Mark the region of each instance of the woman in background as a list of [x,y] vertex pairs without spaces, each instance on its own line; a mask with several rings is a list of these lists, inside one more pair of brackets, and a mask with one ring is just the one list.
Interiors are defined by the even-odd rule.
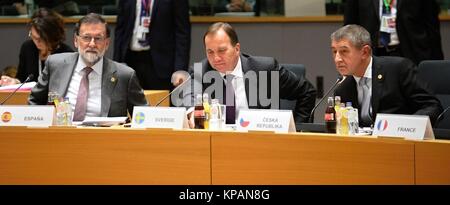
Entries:
[[31,73],[35,76],[29,81],[37,81],[38,77],[44,68],[45,64],[45,61],[49,55],[57,53],[69,52],[73,52],[72,48],[63,42],[65,39],[64,23],[61,15],[51,10],[44,8],[39,8],[34,14],[29,24],[30,26],[29,36],[31,39],[24,42],[21,47],[20,51],[17,77],[22,83]]

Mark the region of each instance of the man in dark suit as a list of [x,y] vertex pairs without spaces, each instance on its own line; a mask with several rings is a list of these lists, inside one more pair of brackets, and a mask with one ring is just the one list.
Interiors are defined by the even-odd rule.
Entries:
[[378,57],[372,56],[372,52],[370,34],[363,27],[356,25],[347,25],[334,32],[331,36],[331,47],[337,71],[342,75],[348,77],[335,89],[335,95],[341,96],[342,102],[351,102],[354,107],[358,108],[360,126],[366,127],[372,125],[378,113],[406,114],[425,115],[429,116],[433,125],[443,109],[438,99],[429,92],[425,87],[417,78],[415,64],[408,59],[400,57]]
[[438,60],[443,59],[440,32],[440,23],[438,17],[440,11],[438,3],[434,0],[347,0],[346,3],[344,18],[344,25],[353,24],[358,24],[368,30],[371,35],[373,50],[375,55],[380,56],[400,56],[408,58],[417,64],[424,60]]
[[[207,59],[203,60],[201,66],[201,70],[197,71],[194,64],[193,89],[187,89],[191,92],[185,95],[185,105],[192,106],[194,98],[198,93],[209,93],[210,98],[216,98],[229,107],[234,107],[236,114],[241,109],[251,108],[252,109],[278,109],[279,99],[297,100],[295,109],[293,114],[296,122],[307,122],[311,111],[314,106],[316,95],[316,90],[308,80],[301,76],[297,76],[283,67],[280,67],[277,61],[273,58],[252,56],[240,53],[240,44],[236,32],[229,24],[220,22],[210,26],[204,36],[204,41]],[[234,119],[227,119],[229,124],[234,124]],[[227,91],[231,90],[231,94]]]
[[61,97],[68,97],[74,111],[74,121],[82,121],[85,116],[95,116],[108,117],[127,116],[127,112],[131,114],[134,106],[141,106],[147,104],[143,91],[139,84],[134,70],[124,65],[103,57],[110,43],[109,33],[110,33],[105,20],[99,14],[90,14],[80,19],[75,28],[74,44],[78,49],[78,53],[65,53],[50,55],[46,62],[45,68],[39,77],[37,85],[32,90],[29,99],[29,104],[34,105],[36,104],[43,105],[47,104],[48,92],[55,92]]
[[[115,32],[114,53],[114,60],[120,62],[124,62],[135,70],[142,86],[145,89],[160,89],[167,90],[172,88],[171,81],[171,77],[174,72],[180,70],[187,70],[189,62],[190,44],[190,37],[191,29],[190,25],[188,0],[120,0],[118,6],[119,10]],[[180,76],[175,75],[173,80],[178,81]]]

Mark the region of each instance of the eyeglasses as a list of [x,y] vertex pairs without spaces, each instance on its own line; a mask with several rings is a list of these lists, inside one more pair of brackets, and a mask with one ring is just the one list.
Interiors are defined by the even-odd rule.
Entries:
[[94,41],[94,43],[103,43],[106,39],[106,37],[99,36],[95,37],[84,35],[78,35],[78,38],[79,36],[81,40],[86,43],[90,43],[93,39]]
[[37,42],[43,41],[42,40],[40,37],[37,37],[33,36],[31,31],[29,31],[28,37]]

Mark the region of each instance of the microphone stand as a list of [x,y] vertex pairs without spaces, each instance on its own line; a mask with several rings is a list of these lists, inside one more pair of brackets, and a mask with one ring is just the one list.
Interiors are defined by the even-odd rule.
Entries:
[[166,99],[175,91],[179,89],[181,87],[187,82],[191,80],[191,75],[189,75],[187,79],[182,82],[181,84],[176,87],[170,92],[169,93],[169,94],[164,97],[159,101],[155,104],[155,107],[157,107]]
[[30,74],[23,83],[12,92],[0,103],[0,105],[2,105],[8,101],[22,86],[33,78],[35,76],[32,74]]
[[445,108],[443,112],[440,113],[436,119],[436,124],[435,122],[436,126],[440,123],[443,118],[445,114],[450,108],[450,106],[446,108]]
[[340,76],[333,85],[325,94],[314,107],[311,111],[309,118],[309,123],[313,123],[314,119],[314,113],[317,108],[321,103],[335,87],[341,83],[346,79],[346,76]]

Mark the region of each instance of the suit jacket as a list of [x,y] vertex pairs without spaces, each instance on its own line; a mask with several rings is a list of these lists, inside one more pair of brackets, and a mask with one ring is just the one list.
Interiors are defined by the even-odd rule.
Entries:
[[[113,61],[107,58],[104,58],[103,65],[101,99],[101,116],[104,117],[127,116],[127,110],[131,115],[134,106],[148,105],[142,89],[140,86],[136,76],[134,70],[122,64]],[[34,105],[43,105],[47,104],[48,90],[56,91],[61,96],[66,96],[67,91],[78,59],[79,53],[63,53],[49,56],[46,62],[45,68],[42,74],[39,78],[36,86],[32,90],[28,100],[29,104]]]
[[[432,95],[430,91],[425,88],[424,84],[417,79],[417,73],[416,66],[409,59],[398,57],[374,57],[372,67],[372,89],[371,102],[373,121],[378,113],[405,114],[428,115],[433,125],[443,109],[438,99]],[[361,116],[361,106],[358,102],[357,85],[355,79],[350,75],[339,85],[335,91],[335,95],[341,96],[341,102],[351,102],[354,107],[358,108],[359,116]]]
[[[32,40],[26,40],[22,45],[20,50],[19,59],[19,63],[17,75],[16,77],[22,82],[27,78],[29,74],[33,74],[34,75],[33,79],[30,80],[33,81],[37,81],[39,74],[39,51],[35,44],[34,44]],[[69,46],[63,43],[61,43],[58,48],[54,51],[53,50],[52,54],[68,52],[73,52],[73,49]],[[44,69],[44,66],[42,66],[42,69]]]
[[[308,122],[309,116],[311,111],[314,106],[316,97],[316,91],[312,84],[305,78],[301,76],[297,76],[283,67],[280,67],[275,59],[270,57],[260,57],[241,54],[241,59],[243,74],[246,75],[251,71],[255,72],[258,82],[247,80],[245,82],[245,88],[247,103],[250,109],[267,109],[271,108],[271,105],[267,105],[261,101],[260,96],[264,92],[263,96],[267,96],[267,99],[275,98],[279,95],[278,104],[279,106],[279,99],[296,100],[296,106],[293,112],[294,118],[296,122]],[[215,96],[215,93],[211,93],[209,87],[215,83],[214,81],[208,82],[203,77],[205,73],[212,71],[213,79],[220,79],[222,87],[224,82],[220,74],[212,68],[207,59],[202,60],[202,69],[201,73],[194,73],[193,85],[194,89],[189,89],[193,92],[185,95],[188,100],[183,102],[193,104],[196,94],[207,92],[211,98],[211,99],[216,98],[223,102],[222,96]],[[276,94],[271,92],[271,81],[272,75],[271,71],[277,72],[279,77],[279,89]],[[265,83],[259,82],[261,71],[268,74]],[[202,90],[193,90],[199,87],[194,84],[202,84]],[[268,86],[260,91],[260,84],[264,84]],[[251,99],[255,99],[256,96],[256,102],[251,102]],[[252,97],[255,93],[257,95]]]
[[[397,0],[397,12],[396,27],[400,44],[400,50],[403,56],[410,59],[417,64],[423,60],[438,60],[443,59],[443,55],[441,43],[440,30],[440,22],[438,18],[440,10],[438,3],[434,0]],[[344,17],[344,24],[357,24],[362,26],[370,32],[373,47],[377,47],[378,43],[378,38],[380,26],[379,11],[379,0],[347,0]]]
[[[164,79],[170,77],[174,71],[181,70],[187,70],[189,62],[191,29],[190,25],[188,0],[154,0],[152,12],[150,30],[148,35],[150,43],[150,51],[154,68],[158,77]],[[117,18],[114,41],[114,60],[121,62],[125,62],[125,58],[126,54],[129,50],[130,43],[133,32],[136,15],[136,0],[120,0],[118,5],[119,10]]]

